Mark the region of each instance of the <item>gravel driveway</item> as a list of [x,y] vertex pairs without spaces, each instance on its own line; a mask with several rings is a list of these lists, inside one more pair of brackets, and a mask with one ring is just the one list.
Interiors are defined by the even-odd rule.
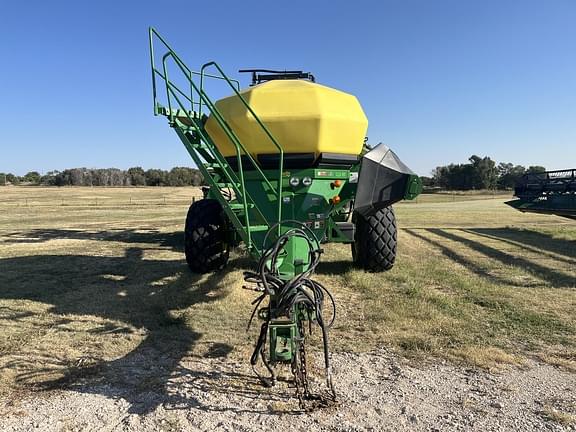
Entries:
[[283,382],[273,389],[264,389],[256,381],[247,365],[224,358],[207,358],[187,359],[158,390],[142,387],[137,369],[126,371],[133,379],[132,384],[107,382],[103,379],[101,384],[78,384],[71,389],[37,393],[19,400],[3,401],[0,407],[0,431],[193,431],[197,430],[210,431],[304,430],[311,431],[486,431],[576,431],[573,421],[576,411],[576,374],[549,365],[528,361],[523,368],[510,368],[494,374],[441,362],[414,366],[389,351],[383,350],[365,354],[333,354],[333,362],[336,385],[339,396],[337,405],[308,412],[299,410],[293,389]]

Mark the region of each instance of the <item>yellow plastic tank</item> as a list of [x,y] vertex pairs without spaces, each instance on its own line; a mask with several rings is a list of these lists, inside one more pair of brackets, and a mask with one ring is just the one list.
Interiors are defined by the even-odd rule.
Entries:
[[[361,153],[368,122],[360,104],[355,96],[305,80],[272,80],[243,90],[241,93],[247,102],[284,150],[285,154],[294,153],[314,153],[316,158],[322,153],[357,155]],[[277,154],[277,149],[238,97],[234,95],[217,101],[215,105],[242,143],[255,158],[262,154]],[[216,145],[225,157],[236,156],[236,150],[212,114],[206,122],[205,128]]]

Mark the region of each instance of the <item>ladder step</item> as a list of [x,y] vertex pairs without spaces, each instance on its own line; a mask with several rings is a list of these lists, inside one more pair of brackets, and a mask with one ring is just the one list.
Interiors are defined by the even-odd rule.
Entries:
[[[232,204],[227,204],[229,205],[231,209],[235,210],[238,209],[243,210],[244,208],[244,204],[240,203],[230,203]],[[255,207],[253,203],[247,203],[247,208],[250,209],[254,208]]]
[[216,163],[205,163],[203,164],[205,168],[213,168],[218,169],[222,168],[220,164]]
[[253,232],[261,232],[268,231],[270,227],[267,225],[253,225],[255,226],[250,226],[250,231]]
[[216,183],[217,187],[222,188],[233,188],[234,186],[237,188],[241,187],[240,186],[240,183]]

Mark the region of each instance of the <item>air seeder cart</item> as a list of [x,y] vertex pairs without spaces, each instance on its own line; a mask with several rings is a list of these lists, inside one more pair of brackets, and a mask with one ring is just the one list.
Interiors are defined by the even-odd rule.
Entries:
[[[352,259],[360,267],[370,271],[385,271],[393,266],[396,254],[396,224],[392,204],[400,200],[415,198],[421,191],[421,181],[392,151],[382,144],[369,151],[364,144],[368,120],[355,96],[317,84],[311,74],[298,71],[249,70],[252,74],[252,86],[241,90],[238,81],[229,78],[216,62],[205,63],[198,71],[190,70],[156,31],[149,29],[154,107],[154,114],[165,116],[203,175],[206,186],[205,198],[190,205],[185,226],[185,251],[187,263],[193,272],[204,273],[222,269],[227,265],[230,248],[241,244],[257,263],[257,270],[245,274],[247,281],[255,283],[261,293],[255,301],[254,314],[263,321],[251,362],[254,367],[260,358],[270,373],[270,378],[265,378],[254,369],[264,383],[270,385],[275,383],[274,366],[280,362],[291,365],[300,401],[311,397],[307,379],[305,355],[305,327],[314,322],[321,328],[324,342],[324,356],[328,389],[334,395],[329,366],[327,330],[331,324],[323,318],[323,301],[327,295],[334,306],[330,322],[335,316],[334,302],[328,291],[311,277],[320,259],[322,243],[335,242],[352,244]],[[206,90],[209,80],[216,80],[228,86],[231,96],[213,102]],[[175,76],[187,83],[184,88],[177,86]],[[161,55],[155,52],[155,42],[161,46]]]

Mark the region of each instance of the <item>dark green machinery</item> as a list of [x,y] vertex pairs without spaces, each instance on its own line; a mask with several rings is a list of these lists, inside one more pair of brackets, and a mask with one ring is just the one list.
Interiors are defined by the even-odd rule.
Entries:
[[[185,249],[187,262],[192,271],[202,273],[220,270],[226,266],[231,247],[242,245],[258,264],[256,271],[246,272],[245,277],[259,292],[250,322],[255,315],[262,320],[261,331],[251,361],[255,371],[265,384],[275,384],[275,364],[290,364],[300,401],[312,397],[307,378],[305,354],[306,327],[315,322],[321,328],[328,390],[334,395],[330,373],[327,331],[335,317],[334,301],[327,289],[311,278],[322,253],[321,243],[336,242],[351,244],[354,263],[369,271],[383,271],[393,267],[396,254],[396,222],[391,205],[399,200],[415,198],[421,191],[421,180],[402,163],[392,151],[382,144],[373,149],[363,148],[363,137],[367,123],[355,97],[314,83],[313,75],[296,71],[265,71],[268,75],[258,75],[253,69],[253,87],[241,91],[238,81],[228,78],[218,64],[209,61],[197,71],[190,70],[154,29],[149,31],[154,107],[154,114],[165,116],[203,175],[206,186],[204,199],[192,204],[187,215],[185,230]],[[206,91],[210,81],[225,85],[232,96],[214,103]],[[300,115],[300,101],[306,110],[321,109],[327,99],[332,112],[324,117]],[[332,309],[329,321],[322,316],[325,298],[331,299]],[[270,373],[270,378],[263,378],[255,367],[260,358]],[[154,41],[162,47],[161,56],[154,51]],[[290,115],[282,114],[285,109],[293,110]],[[344,139],[343,144],[335,144],[338,139]],[[339,129],[337,133],[326,125]]]
[[518,199],[510,201],[506,203],[512,207],[523,212],[553,214],[573,219],[576,219],[576,169],[569,170],[561,170],[538,173],[531,173],[524,175],[515,188],[515,195]]

